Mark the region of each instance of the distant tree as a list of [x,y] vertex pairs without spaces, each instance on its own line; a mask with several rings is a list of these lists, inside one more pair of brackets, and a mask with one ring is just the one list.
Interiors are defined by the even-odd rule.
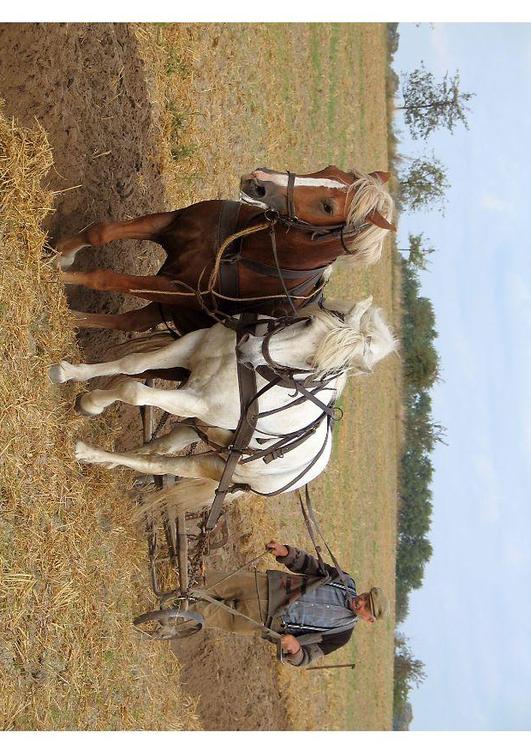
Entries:
[[427,256],[435,252],[435,248],[426,246],[423,233],[417,235],[409,234],[408,238],[410,247],[398,249],[402,252],[408,252],[407,262],[421,270],[427,270],[428,262]]
[[471,110],[465,105],[475,94],[462,92],[460,88],[460,75],[458,70],[451,79],[447,71],[441,83],[436,82],[432,73],[426,70],[422,60],[420,67],[409,73],[402,74],[403,85],[402,90],[404,106],[396,108],[404,111],[404,116],[412,137],[425,140],[436,129],[440,127],[446,127],[452,134],[457,123],[461,123],[469,130],[465,113]]
[[406,680],[412,686],[418,687],[425,679],[424,665],[422,661],[413,658],[412,654],[407,642],[407,638],[401,633],[397,632],[395,635],[395,654],[394,675],[402,680]]
[[405,374],[409,385],[413,385],[418,389],[424,389],[431,388],[438,378],[440,373],[439,366],[439,357],[436,350],[433,346],[427,346],[423,343],[417,343],[408,354],[406,361]]
[[409,727],[413,718],[413,713],[411,704],[407,701],[402,706],[394,708],[393,717],[393,731],[405,731],[409,730]]
[[427,207],[434,202],[440,203],[439,210],[443,212],[445,200],[445,192],[450,187],[444,165],[432,154],[431,159],[425,156],[412,159],[407,170],[399,175],[399,202],[404,208],[408,208],[412,211],[420,210]]
[[404,263],[403,289],[404,311],[402,331],[402,347],[405,377],[407,386],[417,391],[430,388],[440,375],[439,356],[433,344],[438,335],[435,326],[435,316],[432,303],[428,298],[417,296],[419,287],[416,276],[410,274],[415,270]]
[[412,710],[407,698],[412,687],[417,687],[424,681],[426,676],[423,662],[413,657],[405,636],[397,631],[395,638],[394,672],[393,689],[393,701],[394,729],[407,730],[412,718]]
[[409,590],[404,582],[397,580],[396,587],[396,595],[395,610],[396,622],[399,623],[404,622],[409,614]]
[[447,445],[445,441],[446,432],[446,428],[439,423],[433,421],[431,414],[431,396],[425,391],[418,392],[414,391],[406,395],[407,424],[408,444],[428,453],[432,452],[437,442]]
[[433,550],[430,541],[423,537],[416,539],[404,538],[399,535],[399,541],[397,550],[396,569],[396,577],[404,591],[408,591],[420,588],[422,584],[425,564],[430,560]]

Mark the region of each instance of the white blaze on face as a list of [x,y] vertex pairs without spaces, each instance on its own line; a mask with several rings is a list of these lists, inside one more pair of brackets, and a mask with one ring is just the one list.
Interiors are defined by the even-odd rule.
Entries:
[[[327,178],[304,177],[296,176],[295,178],[294,187],[318,187],[344,190],[349,186],[344,182]],[[264,182],[271,182],[280,187],[287,188],[288,180],[288,175],[285,173],[267,172],[260,170],[256,170],[252,175],[258,180]]]
[[264,209],[268,209],[270,207],[265,203],[249,196],[244,192],[240,190],[239,197],[240,201],[244,203]]

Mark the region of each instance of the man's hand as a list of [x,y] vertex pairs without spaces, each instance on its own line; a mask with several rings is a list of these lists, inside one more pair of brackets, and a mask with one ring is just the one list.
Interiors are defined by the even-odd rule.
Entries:
[[293,636],[289,634],[281,636],[281,642],[282,650],[286,653],[292,655],[296,654],[301,650],[301,646],[297,639]]
[[272,540],[266,544],[266,549],[270,551],[274,556],[278,557],[282,557],[287,556],[289,552],[288,548],[284,545],[274,540]]

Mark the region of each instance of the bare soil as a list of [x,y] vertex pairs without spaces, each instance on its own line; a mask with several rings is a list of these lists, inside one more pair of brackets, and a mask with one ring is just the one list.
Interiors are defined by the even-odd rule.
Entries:
[[[5,116],[14,116],[21,125],[32,126],[36,118],[47,132],[54,156],[54,167],[49,175],[49,189],[57,192],[54,212],[47,227],[51,239],[72,234],[96,221],[124,219],[166,209],[158,147],[160,138],[156,104],[152,103],[146,83],[146,74],[133,30],[126,24],[1,24],[0,29],[0,97],[5,100]],[[198,701],[197,710],[204,729],[219,730],[279,730],[289,728],[276,680],[271,646],[262,641],[213,632],[197,635],[174,649],[183,667],[183,690]],[[141,274],[155,272],[164,256],[156,244],[131,242],[114,243],[112,247],[79,252],[75,268],[82,270],[101,266]],[[85,289],[68,288],[69,303],[75,309],[116,313],[144,303],[114,294],[95,293]],[[124,334],[104,331],[81,331],[77,339],[87,361],[96,361],[109,346],[124,339]],[[210,565],[223,568],[242,563],[238,534],[239,514],[235,512],[232,525],[235,535],[226,549],[215,553]],[[125,438],[118,439],[120,447],[131,447],[141,440],[138,410],[123,405],[120,409]]]

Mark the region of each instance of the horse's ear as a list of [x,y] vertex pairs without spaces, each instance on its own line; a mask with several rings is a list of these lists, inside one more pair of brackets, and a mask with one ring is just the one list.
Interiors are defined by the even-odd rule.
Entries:
[[371,306],[373,301],[372,294],[366,298],[356,303],[349,311],[347,315],[348,319],[357,319],[359,322],[363,316]]
[[394,231],[396,231],[396,226],[388,221],[375,209],[367,215],[367,220],[371,223],[383,229]]
[[379,180],[383,183],[387,183],[390,178],[391,174],[390,172],[378,171],[378,170],[369,173],[370,176],[379,178]]
[[355,367],[358,372],[358,374],[372,374],[373,370],[367,365],[363,364],[359,364],[355,366]]
[[364,315],[371,306],[373,302],[373,297],[374,296],[370,295],[368,297],[362,300],[358,303],[358,306],[361,311],[361,313],[360,317]]

